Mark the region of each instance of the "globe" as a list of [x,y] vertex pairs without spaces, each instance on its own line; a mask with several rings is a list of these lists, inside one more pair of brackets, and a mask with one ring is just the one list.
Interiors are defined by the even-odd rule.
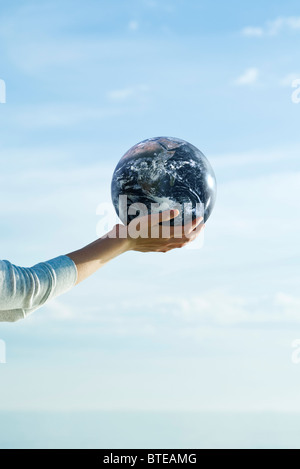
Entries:
[[136,216],[159,212],[168,209],[179,209],[179,215],[174,220],[174,224],[185,224],[189,219],[193,219],[198,216],[203,216],[205,223],[209,217],[214,207],[216,196],[216,180],[214,172],[208,160],[200,150],[186,141],[178,138],[166,137],[153,137],[136,144],[125,153],[115,168],[112,179],[111,188],[112,201],[118,216],[126,226]]

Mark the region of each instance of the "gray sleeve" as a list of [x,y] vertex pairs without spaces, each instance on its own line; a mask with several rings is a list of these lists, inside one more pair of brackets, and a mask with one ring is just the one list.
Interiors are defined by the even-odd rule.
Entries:
[[72,288],[75,284],[77,279],[77,269],[75,264],[68,256],[62,255],[51,260],[37,264],[31,268],[27,268],[16,266],[5,260],[0,260],[0,321],[6,321],[10,322],[25,318],[30,313],[44,304],[48,301]]

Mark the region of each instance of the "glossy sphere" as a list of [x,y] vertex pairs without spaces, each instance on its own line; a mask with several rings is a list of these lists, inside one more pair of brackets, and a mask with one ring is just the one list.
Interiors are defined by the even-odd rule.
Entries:
[[[132,204],[143,204],[147,207],[148,213],[177,208],[181,211],[176,224],[185,222],[186,217],[204,216],[204,222],[208,219],[214,206],[216,195],[216,179],[210,163],[200,150],[186,141],[175,138],[165,137],[157,137],[145,140],[137,144],[124,154],[114,172],[111,187],[112,200],[117,213],[123,223],[127,224],[138,215],[145,214],[146,212],[127,211]],[[126,196],[120,204],[119,196]]]

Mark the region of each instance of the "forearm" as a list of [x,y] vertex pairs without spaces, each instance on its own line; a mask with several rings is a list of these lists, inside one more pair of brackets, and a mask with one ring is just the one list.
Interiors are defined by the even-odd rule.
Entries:
[[105,264],[114,258],[125,252],[129,249],[129,240],[116,237],[110,237],[112,232],[80,249],[66,255],[73,260],[77,268],[78,275],[76,285],[93,274]]

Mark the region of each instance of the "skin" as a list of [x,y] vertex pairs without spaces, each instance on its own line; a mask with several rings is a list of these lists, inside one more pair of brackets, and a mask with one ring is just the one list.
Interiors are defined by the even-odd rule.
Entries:
[[180,226],[173,226],[165,228],[164,224],[179,214],[179,210],[168,210],[163,212],[139,217],[131,221],[128,226],[120,224],[114,226],[112,230],[102,237],[82,248],[66,255],[76,263],[78,273],[77,284],[90,276],[109,261],[122,254],[128,251],[151,252],[161,252],[165,253],[175,248],[180,248],[193,241],[204,227],[203,222],[201,225],[202,217],[198,218],[182,227]]

